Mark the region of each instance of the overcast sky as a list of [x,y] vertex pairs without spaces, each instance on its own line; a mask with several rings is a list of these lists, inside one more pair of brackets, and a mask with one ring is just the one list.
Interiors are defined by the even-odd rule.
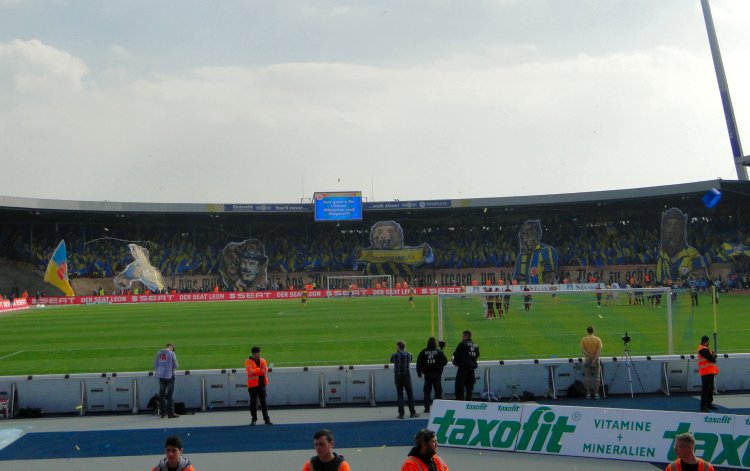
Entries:
[[[544,0],[306,1],[0,0],[0,195],[81,200],[230,203],[298,202],[318,190],[362,190],[368,200],[405,200],[528,195],[628,188],[736,177],[699,0]],[[712,0],[711,4],[745,154],[750,146],[750,2],[746,0]]]

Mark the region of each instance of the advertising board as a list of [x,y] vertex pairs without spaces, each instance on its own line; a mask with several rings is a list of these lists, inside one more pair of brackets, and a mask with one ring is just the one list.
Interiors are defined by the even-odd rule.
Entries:
[[750,417],[737,415],[709,413],[690,413],[604,408],[560,406],[531,404],[467,402],[437,400],[434,404],[428,428],[435,431],[439,445],[467,448],[637,461],[668,462],[675,460],[674,437],[685,432],[692,432],[696,440],[695,454],[715,465],[750,470]]

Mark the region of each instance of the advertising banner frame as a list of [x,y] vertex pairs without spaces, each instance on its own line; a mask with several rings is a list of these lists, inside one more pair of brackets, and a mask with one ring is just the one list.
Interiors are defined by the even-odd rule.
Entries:
[[433,405],[428,427],[435,432],[440,446],[502,451],[663,463],[675,461],[674,438],[683,432],[692,432],[696,440],[695,455],[718,466],[750,470],[750,418],[741,415],[710,413],[702,413],[549,405],[526,403],[471,402],[436,400]]

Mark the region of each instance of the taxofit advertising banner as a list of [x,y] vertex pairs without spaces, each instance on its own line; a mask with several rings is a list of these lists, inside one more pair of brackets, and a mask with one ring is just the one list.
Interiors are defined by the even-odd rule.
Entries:
[[672,443],[678,434],[691,431],[696,439],[696,455],[716,465],[750,470],[750,417],[737,415],[670,412],[510,403],[491,403],[448,401],[439,400],[434,403],[429,428],[436,432],[438,444],[448,446],[571,456],[653,462],[670,462],[676,459]]

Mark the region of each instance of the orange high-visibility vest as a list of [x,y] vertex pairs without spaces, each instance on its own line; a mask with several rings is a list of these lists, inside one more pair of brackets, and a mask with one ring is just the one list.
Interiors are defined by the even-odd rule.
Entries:
[[253,358],[248,358],[245,362],[245,366],[247,374],[247,387],[252,388],[257,387],[259,382],[258,378],[263,375],[265,378],[264,384],[268,384],[267,366],[266,359],[260,358],[260,363],[258,366]]
[[[698,471],[714,471],[713,466],[709,463],[699,458],[698,459]],[[666,471],[682,471],[681,463],[682,459],[678,459],[671,463],[666,467]]]
[[[417,458],[413,456],[409,456],[405,461],[402,466],[401,471],[428,471],[428,469],[424,463]],[[438,471],[449,471],[448,467],[442,460],[439,456],[435,455],[433,459],[436,465]]]
[[[699,354],[698,357],[698,369],[700,376],[703,376],[711,374],[715,375],[719,372],[718,368],[715,363],[712,363]],[[708,349],[711,354],[714,353],[706,346],[700,344],[698,347],[698,353],[703,349]]]

